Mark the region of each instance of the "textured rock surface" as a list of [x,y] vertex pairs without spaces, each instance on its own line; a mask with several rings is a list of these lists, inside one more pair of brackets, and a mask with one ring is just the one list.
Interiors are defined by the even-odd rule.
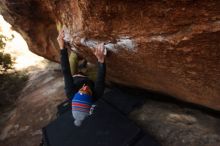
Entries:
[[131,114],[131,118],[138,123],[138,125],[155,137],[163,146],[216,146],[220,145],[220,131],[219,127],[220,121],[219,116],[213,116],[198,110],[190,108],[186,106],[180,106],[176,104],[157,101],[152,100],[148,99],[142,108],[135,111]]
[[65,97],[63,88],[63,78],[61,72],[54,71],[59,68],[59,64],[50,64],[44,69],[38,69],[30,68],[31,71],[30,78],[20,97],[17,100],[15,108],[9,113],[1,114],[0,127],[0,146],[39,146],[41,139],[42,134],[41,129],[45,126],[52,120],[56,117],[56,113],[57,111],[56,106],[65,100]]
[[66,25],[68,36],[66,40],[89,60],[94,62],[94,58],[90,49],[94,44],[101,41],[108,42],[108,46],[111,51],[107,60],[108,70],[107,80],[119,83],[157,91],[169,94],[183,100],[203,105],[220,111],[220,40],[220,1],[216,0],[137,0],[81,0],[77,1],[73,0],[4,0],[0,2],[1,12],[7,21],[13,25],[15,29],[21,33],[28,43],[32,51],[51,60],[59,61],[59,51],[56,42],[57,31],[62,25]]

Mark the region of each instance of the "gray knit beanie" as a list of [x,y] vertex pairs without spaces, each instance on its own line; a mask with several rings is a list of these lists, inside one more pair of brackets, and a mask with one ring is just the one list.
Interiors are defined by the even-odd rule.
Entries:
[[82,112],[78,111],[72,111],[72,114],[75,120],[74,121],[75,126],[79,126],[77,127],[81,126],[81,125],[83,121],[89,114],[89,113]]

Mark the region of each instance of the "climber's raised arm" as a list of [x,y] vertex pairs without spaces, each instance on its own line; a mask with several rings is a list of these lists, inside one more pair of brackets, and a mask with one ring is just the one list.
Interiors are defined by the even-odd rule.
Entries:
[[61,66],[62,72],[64,76],[65,90],[66,95],[69,99],[77,92],[77,88],[75,86],[74,88],[73,79],[71,73],[69,62],[67,48],[65,48],[64,41],[64,32],[65,31],[61,30],[57,39],[59,45],[60,51],[60,56]]
[[105,86],[105,75],[106,71],[105,60],[105,56],[104,51],[105,53],[104,43],[102,43],[98,45],[97,46],[94,50],[94,54],[96,57],[98,61],[98,67],[97,78],[95,82],[94,96],[96,99],[96,100],[100,98],[103,94]]

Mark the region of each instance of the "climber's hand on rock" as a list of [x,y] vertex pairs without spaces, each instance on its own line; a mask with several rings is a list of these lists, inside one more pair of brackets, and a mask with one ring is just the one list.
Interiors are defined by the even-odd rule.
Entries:
[[59,33],[58,37],[57,38],[58,43],[61,50],[64,48],[64,30],[62,29]]
[[96,57],[97,57],[98,61],[98,62],[103,63],[104,63],[105,59],[104,50],[105,52],[104,48],[105,50],[104,45],[104,43],[101,43],[97,45],[95,49],[94,47],[94,52],[93,52]]

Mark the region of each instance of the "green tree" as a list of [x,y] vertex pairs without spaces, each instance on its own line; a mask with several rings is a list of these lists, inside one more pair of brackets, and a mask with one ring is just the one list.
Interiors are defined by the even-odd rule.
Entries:
[[[15,69],[14,71],[13,67],[14,62],[10,54],[4,52],[5,46],[6,46],[6,42],[11,41],[14,37],[13,35],[12,38],[9,38],[1,34],[0,35],[0,96],[1,94],[0,103],[0,114],[12,106],[15,102],[20,93],[25,85],[28,78],[28,76],[23,72],[17,72]],[[8,69],[13,69],[12,71],[9,72]]]
[[13,60],[10,54],[4,52],[5,46],[6,46],[6,42],[12,40],[10,39],[14,39],[13,38],[13,35],[12,38],[10,38],[7,37],[1,34],[0,35],[0,70],[1,74],[3,71],[3,73],[7,71],[8,69],[12,69],[13,65]]

